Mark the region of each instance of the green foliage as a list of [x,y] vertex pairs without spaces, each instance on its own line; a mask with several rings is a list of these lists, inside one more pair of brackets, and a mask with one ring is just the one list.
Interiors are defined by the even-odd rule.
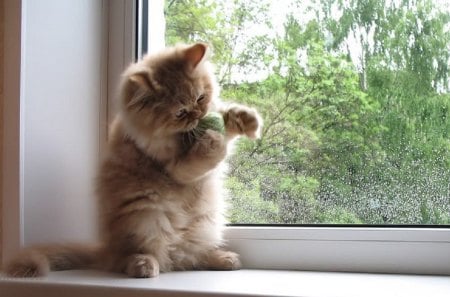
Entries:
[[[256,25],[267,29],[271,24],[265,22],[267,18],[267,0],[259,1],[241,1],[237,0],[229,1],[199,0],[172,0],[166,2],[165,10],[166,24],[166,44],[171,45],[178,43],[189,43],[202,41],[211,45],[214,52],[213,61],[216,65],[220,65],[218,72],[219,82],[223,85],[231,82],[232,74],[238,72],[251,73],[259,68],[267,47],[270,46],[270,40],[264,35],[258,35],[248,36],[247,28]],[[251,48],[239,46],[244,43],[252,47]]]
[[326,224],[363,224],[364,222],[360,219],[353,213],[339,207],[336,207],[332,208],[327,208],[322,212],[319,213],[316,219],[318,222]]
[[[271,35],[268,1],[227,1],[184,0],[166,2],[167,44],[204,40],[214,47],[214,59],[222,88],[222,98],[257,107],[264,119],[262,138],[255,142],[243,138],[237,143],[236,152],[230,159],[230,176],[226,182],[231,197],[230,222],[235,223],[270,223],[309,224],[313,223],[360,224],[448,224],[450,220],[450,115],[449,75],[450,47],[450,14],[430,0],[379,1],[375,0],[362,1],[320,0],[307,7],[300,1],[292,1],[282,29]],[[299,9],[313,17],[305,21],[298,13]],[[259,71],[266,74],[262,76],[248,75]]]
[[[345,1],[323,0],[321,4],[325,17],[321,19],[327,29],[333,36],[333,48],[338,48],[344,45],[349,48],[349,37],[354,37],[357,46],[361,46],[362,52],[358,61],[354,61],[360,68],[361,79],[366,80],[367,68],[374,58],[377,64],[395,71],[405,71],[411,73],[412,86],[416,93],[428,92],[439,87],[448,90],[448,80],[450,51],[449,50],[450,32],[448,25],[450,18],[450,14],[442,2],[433,0],[405,0],[399,5],[398,1],[386,0],[368,0],[364,1],[356,0]],[[333,8],[342,11],[342,16],[338,19],[332,17]],[[366,81],[360,83],[366,86]],[[439,8],[435,3],[441,4]]]
[[[230,204],[233,206],[230,211],[230,219],[232,223],[242,223],[263,224],[269,221],[272,222],[276,221],[278,217],[278,208],[276,204],[270,201],[264,201],[260,195],[260,186],[257,182],[257,180],[253,180],[253,184],[244,184],[236,177],[231,176],[227,181],[227,185],[230,195]],[[238,205],[241,207],[236,207]]]

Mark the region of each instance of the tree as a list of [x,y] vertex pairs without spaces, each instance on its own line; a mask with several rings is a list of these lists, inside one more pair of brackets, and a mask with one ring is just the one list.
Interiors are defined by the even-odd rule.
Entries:
[[[270,19],[266,18],[269,11],[268,2],[186,0],[167,2],[168,44],[180,41],[189,42],[203,40],[211,43],[224,98],[254,106],[262,113],[265,123],[260,141],[252,142],[243,139],[237,143],[236,154],[230,158],[230,177],[226,180],[231,202],[231,222],[236,223],[300,223],[433,224],[450,222],[450,148],[449,144],[450,122],[450,98],[448,94],[448,77],[450,34],[448,29],[449,13],[439,9],[432,0],[362,1],[323,0],[305,8],[302,1],[293,1],[282,30],[274,34],[254,28],[271,28]],[[295,9],[309,12],[309,19],[300,18]],[[259,72],[264,75],[244,75]]]
[[[325,23],[325,29],[333,35],[332,49],[346,48],[349,57],[353,57],[353,61],[359,70],[362,91],[368,89],[368,69],[372,63],[397,71],[407,71],[413,74],[420,86],[416,91],[426,91],[442,89],[448,90],[450,32],[446,27],[450,19],[450,13],[442,11],[442,7],[437,7],[434,0],[405,0],[401,2],[389,0],[375,0],[361,1],[357,0],[345,1],[328,0],[321,1],[324,17],[321,21]],[[356,45],[359,49],[359,53],[351,54],[351,47]],[[333,18],[336,9],[342,13],[339,19]]]
[[267,14],[267,0],[257,2],[251,1],[241,1],[185,0],[175,1],[166,1],[165,15],[166,19],[166,44],[171,45],[181,42],[190,43],[202,41],[211,45],[214,52],[213,61],[218,67],[218,80],[221,85],[229,84],[237,73],[243,72],[248,74],[257,71],[261,66],[261,59],[265,54],[266,49],[270,44],[270,40],[262,33],[249,34],[254,27],[258,27],[258,31],[265,32],[269,26]]

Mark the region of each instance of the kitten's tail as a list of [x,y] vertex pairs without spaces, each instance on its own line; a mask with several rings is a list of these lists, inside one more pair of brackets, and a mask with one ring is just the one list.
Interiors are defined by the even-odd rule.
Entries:
[[100,247],[96,246],[83,245],[79,244],[62,244],[60,245],[56,245],[38,246],[25,249],[18,254],[15,258],[6,265],[5,272],[8,276],[15,277],[37,277],[47,275],[49,271],[93,268],[98,266],[98,259],[100,255]]

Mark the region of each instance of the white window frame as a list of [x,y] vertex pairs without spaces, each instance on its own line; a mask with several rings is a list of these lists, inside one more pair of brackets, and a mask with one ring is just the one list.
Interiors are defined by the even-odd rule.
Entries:
[[385,273],[428,274],[450,275],[450,230],[446,228],[417,228],[343,227],[228,227],[225,234],[230,247],[241,255],[244,266],[248,268],[281,269],[292,269],[318,271],[335,271]]
[[302,227],[232,226],[225,229],[225,237],[230,248],[240,254],[244,267],[258,269],[291,269],[325,271],[338,271],[392,273],[437,274],[450,275],[450,228],[394,227]]
[[[287,269],[335,271],[384,272],[395,273],[436,274],[450,275],[450,228],[381,228],[359,227],[264,227],[246,226],[234,227],[226,227],[225,236],[228,246],[240,254],[244,267],[266,269]],[[19,102],[8,100],[8,96],[15,97],[20,93],[20,22],[7,28],[16,28],[19,32],[6,34],[12,40],[5,40],[6,44],[12,47],[5,51],[5,69],[4,84],[9,86],[5,91],[4,121],[5,121],[4,147],[3,202],[3,250],[5,259],[18,249],[23,239],[21,208],[21,195],[20,124],[19,120],[20,110]],[[108,81],[107,85],[108,95],[108,121],[114,112],[112,102],[122,70],[134,60],[134,21],[135,9],[133,0],[113,0],[107,1],[108,27],[108,38],[104,38],[108,45]],[[5,22],[15,22],[20,12],[20,6],[7,12]],[[9,7],[15,1],[7,1]],[[152,9],[152,0],[148,9]]]

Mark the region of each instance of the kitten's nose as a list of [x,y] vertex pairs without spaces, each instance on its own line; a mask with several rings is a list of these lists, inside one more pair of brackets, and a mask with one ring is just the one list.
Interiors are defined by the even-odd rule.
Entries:
[[191,111],[191,115],[190,113],[191,118],[195,119],[199,119],[201,117],[202,113],[203,112],[196,110]]

